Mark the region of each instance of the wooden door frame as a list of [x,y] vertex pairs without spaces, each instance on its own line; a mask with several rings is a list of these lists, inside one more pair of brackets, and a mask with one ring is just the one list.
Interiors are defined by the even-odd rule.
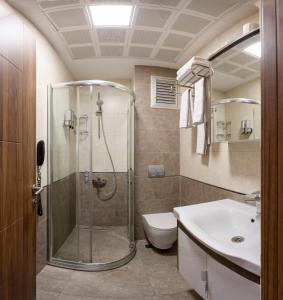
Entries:
[[283,76],[283,5],[282,0],[261,0],[261,7],[262,35],[262,129],[261,179],[262,200],[261,261],[262,271],[261,278],[262,300],[283,300],[283,205],[282,201],[283,183],[283,82],[280,81]]

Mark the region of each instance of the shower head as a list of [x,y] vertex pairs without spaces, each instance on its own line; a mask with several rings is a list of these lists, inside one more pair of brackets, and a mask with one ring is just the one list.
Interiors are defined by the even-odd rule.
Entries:
[[104,102],[103,101],[100,96],[100,93],[98,93],[98,98],[96,102],[96,103],[98,107],[99,111],[102,111],[102,106]]

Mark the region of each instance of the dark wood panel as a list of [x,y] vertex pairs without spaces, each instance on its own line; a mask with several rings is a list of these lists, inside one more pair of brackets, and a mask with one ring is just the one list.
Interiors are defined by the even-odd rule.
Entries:
[[16,143],[0,142],[0,231],[9,226],[23,216],[23,196],[22,173],[22,148],[21,144]]
[[278,260],[277,264],[278,268],[278,280],[277,278],[278,286],[278,299],[283,299],[283,284],[282,286],[283,278],[283,87],[282,83],[283,75],[283,5],[282,1],[277,1],[276,5],[277,15],[277,71],[278,93],[278,187],[277,185],[278,193],[278,208],[277,212],[278,216],[277,230],[278,238]]
[[20,142],[22,137],[22,109],[23,105],[22,101],[22,76],[21,72],[13,65],[4,58],[0,57],[0,123],[0,140],[7,141]]
[[282,158],[283,152],[277,152],[280,148],[278,138],[282,130],[281,105],[278,105],[278,84],[283,85],[278,82],[278,71],[277,34],[277,13],[276,0],[266,0],[262,2],[262,105],[262,188],[262,223],[261,246],[262,284],[262,299],[267,300],[278,300],[283,299],[278,293],[278,288],[281,283],[283,278],[279,276],[282,270],[278,270],[280,258],[283,254],[283,252],[278,252],[280,237],[283,233],[282,222],[278,222],[280,204],[279,206],[278,200],[283,196],[277,193],[283,183],[281,182],[282,178],[278,177],[279,172],[282,167]]
[[23,110],[23,138],[22,143],[23,151],[22,155],[23,159],[23,179],[24,223],[24,258],[25,256],[24,267],[25,272],[24,283],[25,288],[22,296],[24,300],[36,299],[36,211],[32,205],[32,186],[36,181],[36,174],[35,170],[36,162],[36,99],[36,66],[35,39],[33,34],[26,26],[24,29],[24,37],[25,43],[24,48],[23,83],[23,99],[24,103]]
[[25,275],[25,271],[23,268],[23,263],[24,259],[22,248],[23,250],[23,220],[19,220],[9,227],[4,230],[0,232],[0,250],[1,248],[0,257],[0,300],[19,300],[28,299],[21,296],[25,288],[24,283],[22,279]]
[[23,22],[13,13],[12,13],[4,17],[0,18],[0,55],[4,56],[7,59],[12,63],[18,68],[22,71],[23,65]]
[[[35,41],[33,34],[25,27],[20,19],[12,17],[3,23],[3,19],[0,20],[0,300],[32,300],[36,298],[36,211],[32,205],[32,186],[35,182],[36,121],[36,104]],[[6,36],[5,29],[12,37]],[[23,37],[24,39],[24,54],[23,51]]]

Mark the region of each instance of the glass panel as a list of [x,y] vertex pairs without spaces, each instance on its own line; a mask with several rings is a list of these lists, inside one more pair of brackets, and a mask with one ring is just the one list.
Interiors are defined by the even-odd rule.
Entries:
[[91,95],[92,87],[78,87],[78,109],[79,113],[78,115],[77,138],[77,180],[77,220],[78,242],[80,254],[80,261],[91,263],[92,261],[92,222],[93,224],[92,202],[90,198],[91,186],[91,167],[92,163],[91,150],[91,142],[92,128],[91,124],[92,114],[92,108]]
[[75,242],[76,238],[76,194],[77,190],[76,181],[76,117],[77,113],[76,96],[76,88],[62,88],[53,90],[53,97],[51,105],[51,144],[50,148],[51,152],[51,162],[52,172],[50,188],[50,196],[52,227],[52,255],[55,257],[70,260],[78,260],[78,252],[76,247],[66,246]]
[[128,227],[128,195],[127,191],[128,171],[128,134],[127,130],[128,126],[128,112],[129,98],[128,94],[117,89],[106,87],[96,87],[94,94],[94,105],[96,113],[93,120],[93,179],[98,181],[99,179],[105,180],[106,186],[99,188],[94,187],[92,193],[92,200],[94,204],[94,216],[93,239],[94,243],[93,254],[93,261],[104,263],[115,261],[124,258],[129,252]]
[[[240,142],[255,141],[260,139],[261,131],[261,94],[260,83],[261,79],[260,68],[261,57],[259,52],[255,51],[260,49],[260,35],[256,34],[245,39],[232,47],[228,47],[227,50],[212,60],[212,66],[214,70],[214,74],[212,77],[212,129],[212,143],[227,142]],[[244,100],[257,102],[260,104],[246,104],[240,103]],[[231,100],[238,103],[230,104],[219,104],[219,102],[223,103]]]
[[[51,250],[51,258],[55,264],[68,267],[82,269],[107,269],[108,265],[102,265],[109,263],[109,268],[114,267],[113,263],[123,259],[130,259],[129,253],[134,254],[134,234],[133,219],[134,215],[133,198],[133,166],[134,162],[133,151],[133,121],[134,106],[127,92],[112,87],[94,86],[62,87],[53,88],[50,107],[50,164],[49,168],[50,184]],[[91,266],[84,263],[94,263]]]

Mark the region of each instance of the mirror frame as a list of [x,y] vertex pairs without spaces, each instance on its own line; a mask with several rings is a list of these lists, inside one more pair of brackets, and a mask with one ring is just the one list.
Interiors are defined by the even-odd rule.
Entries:
[[235,46],[248,39],[258,34],[260,34],[260,28],[258,28],[248,33],[243,35],[227,44],[222,47],[218,49],[208,57],[209,62],[210,61],[212,61],[216,58],[222,54],[226,52]]

